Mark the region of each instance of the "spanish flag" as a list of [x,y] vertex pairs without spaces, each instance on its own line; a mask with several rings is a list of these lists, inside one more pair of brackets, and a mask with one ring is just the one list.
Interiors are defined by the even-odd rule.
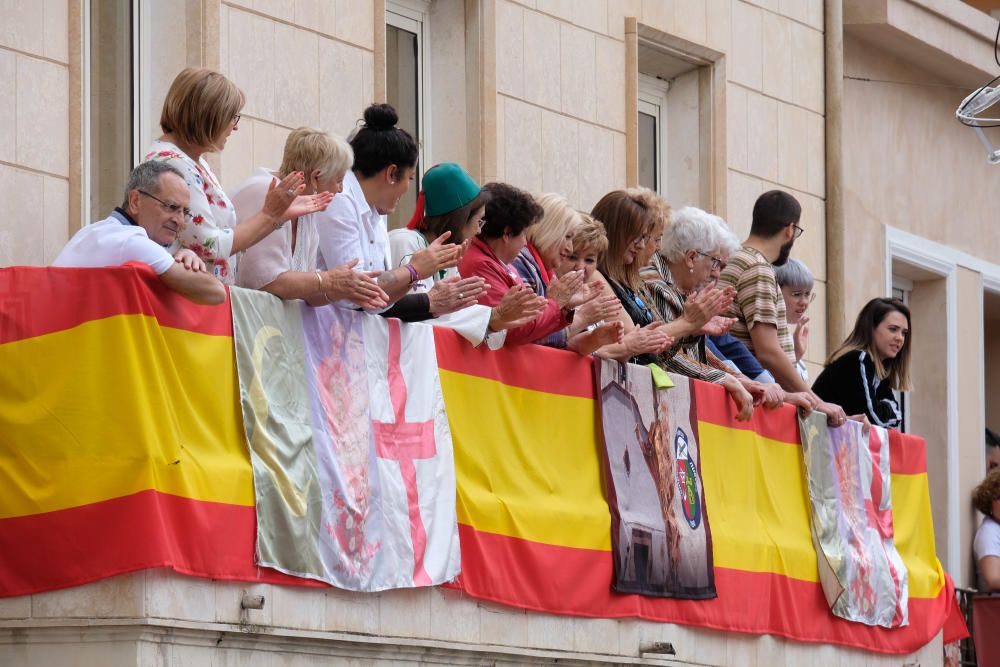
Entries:
[[[462,572],[454,585],[473,596],[543,612],[596,617],[632,617],[850,646],[889,653],[911,653],[932,639],[955,608],[953,591],[935,556],[923,441],[893,433],[890,439],[895,541],[909,573],[909,626],[891,630],[836,619],[829,611],[818,577],[816,554],[810,539],[808,499],[794,411],[758,412],[749,424],[735,421],[729,398],[717,387],[695,383],[704,493],[711,510],[717,599],[696,601],[613,594],[610,517],[603,484],[591,362],[566,352],[527,347],[497,352],[472,348],[451,330],[435,331],[441,383],[454,443]],[[142,568],[167,567],[181,573],[218,579],[316,585],[254,564],[256,516],[251,464],[241,421],[229,306],[199,307],[173,294],[143,265],[107,269],[0,268],[0,596],[21,595],[81,584]],[[945,629],[946,642],[958,635]]]
[[0,270],[0,596],[12,596],[77,585],[143,568],[168,567],[185,574],[222,579],[308,583],[253,564],[256,523],[251,466],[241,423],[229,305],[201,307],[173,294],[144,264],[106,269],[10,268]]
[[545,349],[488,351],[470,350],[454,333],[437,331],[438,363],[452,430],[456,461],[458,515],[462,548],[462,573],[454,585],[474,597],[542,612],[593,617],[632,617],[732,631],[777,635],[801,641],[837,644],[886,653],[911,653],[931,641],[956,607],[952,586],[935,555],[923,440],[894,433],[891,439],[892,495],[897,544],[910,576],[909,626],[890,630],[846,621],[832,615],[819,582],[817,559],[810,532],[809,505],[796,414],[789,405],[776,411],[757,409],[751,422],[737,422],[733,405],[721,387],[694,382],[705,499],[710,504],[717,599],[695,601],[619,594],[612,591],[611,525],[604,485],[591,363],[567,352]]

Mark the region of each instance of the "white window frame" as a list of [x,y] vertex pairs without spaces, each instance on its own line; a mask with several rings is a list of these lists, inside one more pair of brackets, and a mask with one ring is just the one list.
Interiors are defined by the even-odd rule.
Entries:
[[[901,293],[903,303],[909,306],[910,300],[910,295],[913,289],[913,283],[910,279],[897,275],[892,275],[891,279],[892,283],[892,289],[891,293],[894,298],[897,291]],[[893,392],[900,405],[903,416],[902,430],[906,433],[912,433],[911,424],[911,420],[910,397],[909,392],[901,392],[893,390]]]
[[[967,505],[959,498],[959,462],[958,399],[957,294],[957,254],[951,249],[908,232],[884,224],[885,240],[885,278],[884,291],[891,295],[894,284],[893,266],[894,260],[919,268],[945,279],[946,357],[946,413],[948,417],[946,451],[947,469],[946,473],[947,559],[947,571],[955,581],[961,581],[963,568],[960,557],[960,535],[961,513]],[[981,388],[984,380],[981,373]]]
[[[429,28],[430,0],[387,0],[385,24],[413,33],[417,35],[417,90],[419,167],[417,171],[421,173],[432,165],[431,116],[431,103],[432,95],[430,53],[430,32]],[[419,188],[420,174],[417,174],[417,187]]]
[[[141,75],[149,61],[149,54],[144,58],[139,57],[141,49],[136,45],[149,44],[149,0],[131,0],[131,23],[130,48],[132,67],[131,113],[132,117],[132,168],[140,162],[143,148],[140,144],[142,115],[140,112],[143,102],[149,100],[148,78]],[[87,223],[90,216],[92,191],[91,163],[93,156],[93,148],[91,138],[91,119],[92,115],[91,102],[92,88],[91,73],[92,69],[91,54],[92,45],[91,22],[91,7],[93,2],[99,2],[103,0],[90,0],[83,3],[83,70],[82,74],[83,90],[83,126],[82,149],[84,166],[81,193],[81,210],[84,218],[81,222],[81,227]]]
[[638,89],[638,111],[654,117],[655,121],[655,137],[657,149],[655,156],[655,165],[656,177],[654,185],[656,192],[663,194],[666,183],[665,170],[666,161],[664,157],[667,151],[666,141],[667,113],[667,96],[670,82],[640,73]]
[[132,63],[133,71],[132,84],[133,166],[138,165],[142,160],[151,132],[145,110],[151,98],[150,90],[151,52],[151,0],[132,0],[133,14],[132,34],[138,38],[132,42]]

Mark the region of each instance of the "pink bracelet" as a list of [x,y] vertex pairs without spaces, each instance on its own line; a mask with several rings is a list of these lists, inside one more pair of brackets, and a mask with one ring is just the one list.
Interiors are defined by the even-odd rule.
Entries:
[[411,284],[420,280],[419,275],[415,269],[411,264],[406,264],[405,267],[408,271],[411,277],[410,283]]

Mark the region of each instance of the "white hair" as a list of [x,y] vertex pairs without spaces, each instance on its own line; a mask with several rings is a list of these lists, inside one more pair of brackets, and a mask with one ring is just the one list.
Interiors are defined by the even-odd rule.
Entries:
[[719,216],[715,215],[710,215],[715,225],[715,229],[717,237],[715,245],[723,254],[730,255],[738,250],[741,246],[741,242],[731,230],[725,220]]
[[671,263],[680,261],[688,252],[692,250],[703,253],[710,253],[718,247],[719,236],[717,223],[712,219],[716,217],[696,207],[686,206],[672,213],[670,224],[666,225],[660,246],[660,253],[666,261]]

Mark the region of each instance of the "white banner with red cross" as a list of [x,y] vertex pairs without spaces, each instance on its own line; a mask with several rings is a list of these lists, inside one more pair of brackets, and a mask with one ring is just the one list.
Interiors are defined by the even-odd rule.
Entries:
[[257,545],[258,563],[294,575],[318,579],[340,588],[363,591],[441,584],[459,574],[460,557],[455,498],[455,476],[451,436],[440,386],[432,328],[335,307],[312,308],[300,302],[283,303],[266,294],[234,289],[233,298],[234,326],[244,423],[253,463],[258,523]]

